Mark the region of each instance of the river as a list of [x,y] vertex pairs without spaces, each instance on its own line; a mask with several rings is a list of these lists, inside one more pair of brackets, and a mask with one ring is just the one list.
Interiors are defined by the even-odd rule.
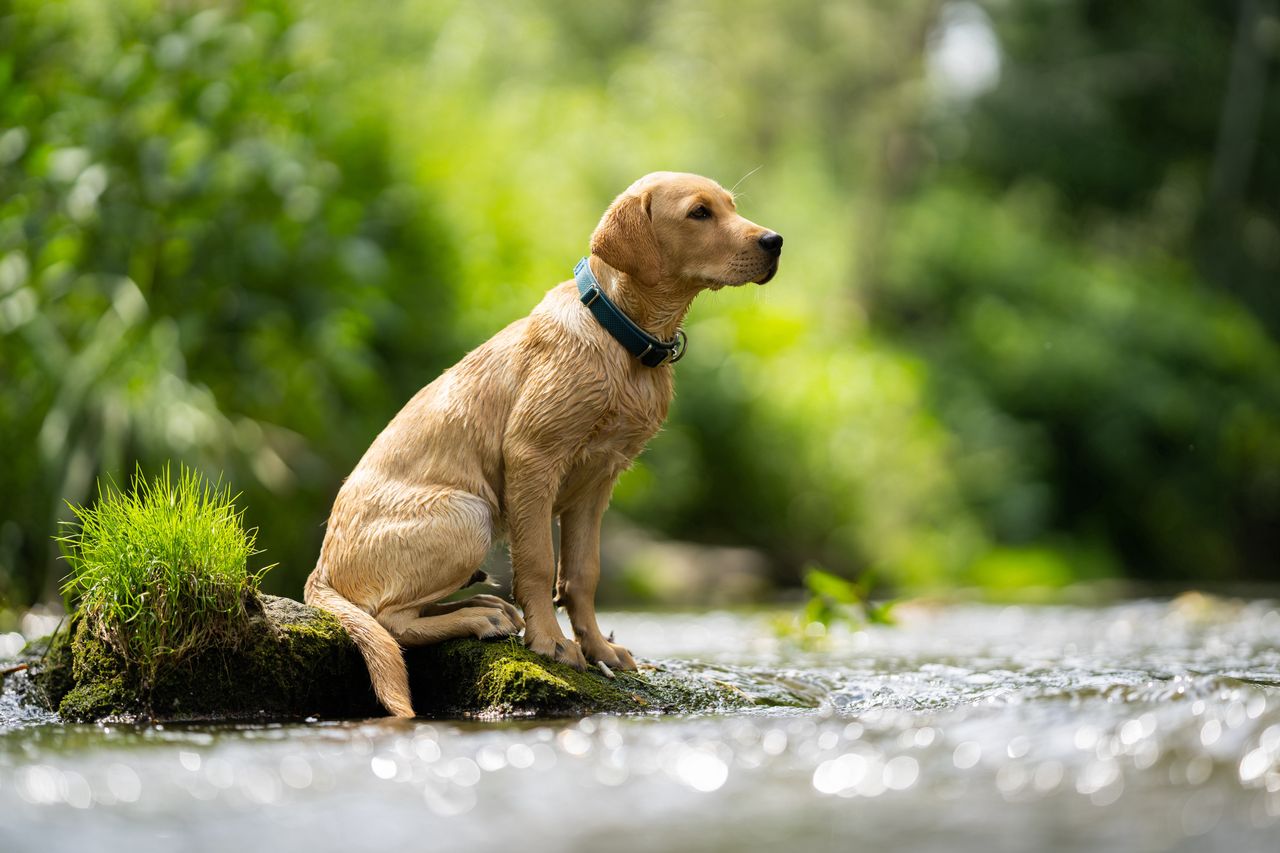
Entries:
[[591,717],[582,720],[412,721],[381,720],[220,726],[69,726],[17,707],[11,690],[0,698],[0,851],[466,850],[470,851],[846,851],[864,849],[975,851],[1274,851],[1280,846],[1280,603],[1240,602],[1194,597],[1094,607],[907,604],[894,627],[839,628],[808,645],[777,635],[770,613],[605,614],[600,621],[642,657],[732,684],[752,697],[788,697],[796,704],[693,716]]

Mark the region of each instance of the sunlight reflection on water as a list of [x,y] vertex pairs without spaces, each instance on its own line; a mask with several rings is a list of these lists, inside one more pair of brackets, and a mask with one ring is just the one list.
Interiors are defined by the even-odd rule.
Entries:
[[820,648],[800,649],[771,635],[766,616],[611,614],[601,620],[627,642],[666,667],[723,680],[768,703],[786,694],[805,707],[764,706],[735,714],[486,723],[379,721],[215,727],[39,726],[0,707],[0,849],[17,851],[109,846],[134,850],[320,849],[380,847],[581,850],[688,850],[848,850],[852,844],[952,850],[1271,850],[1280,814],[1280,620],[1274,603],[1218,604],[1208,609],[1141,601],[1102,609],[964,607],[904,608],[901,627],[833,632]]

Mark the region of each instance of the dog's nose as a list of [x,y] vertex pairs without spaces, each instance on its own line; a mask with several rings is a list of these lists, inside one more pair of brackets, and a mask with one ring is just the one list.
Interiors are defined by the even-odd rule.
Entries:
[[776,232],[768,231],[759,237],[758,243],[765,251],[775,255],[780,254],[783,243],[783,237]]

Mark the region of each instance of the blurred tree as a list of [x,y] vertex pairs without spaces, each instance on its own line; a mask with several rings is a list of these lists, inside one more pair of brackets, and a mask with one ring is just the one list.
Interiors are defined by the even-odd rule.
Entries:
[[967,497],[995,541],[1020,546],[1072,541],[1079,572],[1090,550],[1107,554],[1128,574],[1149,579],[1275,580],[1274,554],[1280,551],[1280,351],[1254,319],[1228,298],[1198,288],[1191,271],[1159,254],[1140,259],[1084,251],[1053,236],[1066,228],[1050,193],[1027,188],[991,198],[971,187],[939,185],[900,210],[894,222],[895,243],[878,302],[878,326],[929,359],[933,403],[958,442],[956,472]]
[[[871,276],[874,327],[929,359],[932,403],[962,448],[955,467],[966,495],[996,543],[1072,543],[1074,563],[1102,560],[1142,578],[1275,580],[1280,529],[1280,358],[1273,338],[1280,329],[1280,158],[1280,100],[1263,97],[1280,53],[1280,22],[1275,3],[1255,0],[1223,5],[1027,1],[1022,3],[948,3],[930,40],[937,45],[956,24],[994,28],[1001,54],[991,91],[936,91],[918,126],[934,156],[913,168],[894,202],[888,262]],[[973,72],[973,43],[959,70]]]
[[448,289],[440,285],[453,261],[422,192],[394,175],[377,111],[339,97],[323,33],[298,19],[287,2],[256,2],[241,10],[146,2],[114,4],[3,0],[0,11],[0,310],[3,442],[22,451],[0,470],[0,584],[24,600],[53,587],[50,534],[67,501],[85,501],[98,474],[120,477],[139,459],[151,468],[173,456],[225,473],[245,492],[249,522],[262,526],[261,545],[294,565],[284,572],[290,588],[315,554],[324,515],[338,480],[385,422],[387,413],[452,356]]
[[1273,0],[1202,3],[1195,0],[1142,0],[1115,4],[1100,0],[1025,0],[1019,3],[987,2],[1004,57],[1000,84],[961,119],[970,137],[963,159],[965,167],[1007,186],[1035,176],[1062,190],[1060,200],[1084,233],[1118,250],[1150,243],[1193,259],[1204,278],[1254,309],[1275,337],[1280,331],[1280,171],[1280,104],[1276,76],[1280,66],[1280,4]]

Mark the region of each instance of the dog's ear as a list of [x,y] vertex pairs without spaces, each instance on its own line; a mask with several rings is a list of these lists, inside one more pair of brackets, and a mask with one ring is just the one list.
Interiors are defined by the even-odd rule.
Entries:
[[590,251],[612,267],[643,282],[651,283],[659,279],[662,273],[661,257],[651,218],[651,195],[649,191],[623,193],[610,205],[591,237]]

